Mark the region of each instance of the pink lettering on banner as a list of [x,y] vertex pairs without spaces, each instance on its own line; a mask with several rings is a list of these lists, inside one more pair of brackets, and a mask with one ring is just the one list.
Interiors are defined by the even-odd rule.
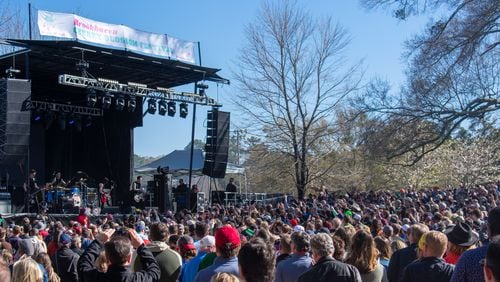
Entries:
[[116,35],[118,34],[118,30],[117,29],[113,29],[105,28],[95,24],[92,24],[80,21],[76,16],[74,19],[74,25],[79,27],[85,29],[96,32],[106,34],[112,35]]

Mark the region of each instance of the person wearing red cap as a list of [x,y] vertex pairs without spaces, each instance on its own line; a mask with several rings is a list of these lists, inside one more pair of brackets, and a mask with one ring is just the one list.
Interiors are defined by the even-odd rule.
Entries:
[[196,282],[206,281],[210,281],[212,276],[220,272],[224,272],[239,276],[239,269],[237,256],[241,246],[240,236],[237,230],[229,225],[226,225],[216,230],[215,236],[216,251],[217,257],[212,265],[200,271],[197,275],[195,279]]

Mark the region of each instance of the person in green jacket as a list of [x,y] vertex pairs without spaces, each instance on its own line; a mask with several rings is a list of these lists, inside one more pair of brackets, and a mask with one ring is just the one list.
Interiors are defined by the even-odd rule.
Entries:
[[[168,227],[165,223],[159,222],[151,225],[149,238],[152,242],[146,246],[153,254],[160,267],[161,273],[160,279],[157,281],[164,282],[177,281],[181,272],[182,259],[180,255],[169,247],[167,243],[169,235],[168,231]],[[134,271],[140,271],[143,267],[138,256],[134,263],[133,268]]]

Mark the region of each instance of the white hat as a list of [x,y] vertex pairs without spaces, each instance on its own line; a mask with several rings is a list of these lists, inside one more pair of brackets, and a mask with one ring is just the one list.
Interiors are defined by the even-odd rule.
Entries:
[[215,237],[210,235],[208,235],[199,240],[200,247],[206,247],[215,246]]
[[292,229],[297,232],[305,231],[305,228],[304,227],[300,225],[297,225]]

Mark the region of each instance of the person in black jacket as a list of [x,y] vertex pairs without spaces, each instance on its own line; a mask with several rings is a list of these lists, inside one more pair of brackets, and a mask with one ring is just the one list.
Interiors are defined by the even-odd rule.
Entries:
[[332,238],[327,233],[319,233],[312,236],[310,240],[310,245],[312,252],[312,256],[315,262],[314,266],[300,276],[297,281],[302,282],[312,281],[319,282],[333,281],[346,282],[362,282],[359,271],[354,266],[337,261],[332,256],[334,252],[334,247]]
[[[153,255],[145,246],[143,241],[132,228],[128,232],[130,239],[124,236],[116,236],[111,238],[115,230],[113,229],[108,229],[97,234],[96,239],[91,243],[78,262],[78,270],[86,282],[103,281],[122,281],[131,282],[135,281],[139,282],[156,281],[160,278],[160,268]],[[94,263],[104,247],[106,256],[110,263],[106,273],[102,273],[97,270]],[[137,254],[140,258],[144,270],[137,272],[131,272],[127,266],[131,263],[132,257],[132,246],[137,250]]]
[[417,259],[417,252],[418,248],[417,244],[423,234],[429,231],[428,227],[422,224],[413,224],[408,230],[408,238],[411,245],[395,252],[394,252],[390,260],[389,265],[387,270],[388,282],[399,282],[403,271],[406,266]]
[[447,248],[448,241],[447,237],[444,233],[437,231],[431,231],[423,235],[422,241],[419,245],[421,253],[421,258],[418,260],[410,264],[405,268],[401,281],[410,282],[414,281],[437,282],[443,282],[450,281],[454,270],[454,265],[446,263],[443,258]]
[[77,263],[79,259],[79,255],[74,252],[70,249],[71,242],[72,240],[71,236],[65,233],[62,233],[59,238],[59,248],[56,252],[52,258],[52,262],[54,269],[59,276],[62,282],[78,282],[79,278],[77,268]]

